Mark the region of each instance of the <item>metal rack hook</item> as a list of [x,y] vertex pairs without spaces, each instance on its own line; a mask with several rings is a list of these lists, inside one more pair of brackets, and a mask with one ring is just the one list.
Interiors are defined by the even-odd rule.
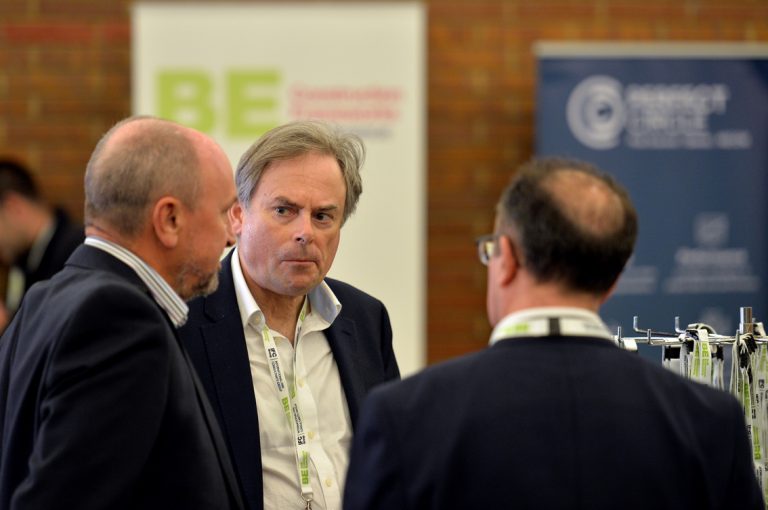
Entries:
[[[672,333],[660,331],[655,331],[651,329],[643,329],[639,328],[639,316],[633,316],[633,330],[638,333],[642,333],[647,335],[648,340],[650,341],[652,336],[664,336],[673,338],[678,336],[678,333]],[[676,323],[676,330],[678,325],[680,325]]]

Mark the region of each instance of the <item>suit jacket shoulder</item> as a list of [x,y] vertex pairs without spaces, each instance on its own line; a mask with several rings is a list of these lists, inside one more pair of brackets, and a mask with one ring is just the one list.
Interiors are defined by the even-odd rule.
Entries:
[[[489,508],[510,500],[522,508],[557,509],[577,506],[594,509],[631,508],[762,508],[760,493],[755,480],[742,411],[737,401],[728,394],[685,379],[599,338],[510,338],[478,352],[436,365],[402,381],[383,384],[371,392],[362,411],[353,445],[344,505],[351,510],[389,508]],[[642,483],[634,476],[642,472]]]
[[197,390],[194,375],[179,344],[170,321],[133,270],[105,252],[83,244],[71,255],[64,269],[49,280],[33,286],[0,343],[0,507],[41,508],[224,508],[237,507],[239,497],[227,456],[218,455],[216,418],[206,416],[204,390]]

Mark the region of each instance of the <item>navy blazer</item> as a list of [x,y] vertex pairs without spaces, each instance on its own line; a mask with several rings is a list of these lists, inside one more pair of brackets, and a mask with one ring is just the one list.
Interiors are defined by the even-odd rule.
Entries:
[[134,271],[113,256],[97,248],[81,244],[56,276],[33,286],[0,342],[0,509],[77,509],[81,510],[126,509],[239,509],[243,507],[226,446],[202,387],[166,313],[158,306]]
[[731,395],[685,379],[620,348],[604,338],[509,338],[477,353],[436,365],[410,378],[376,388],[365,401],[353,442],[344,501],[344,510],[402,510],[515,508],[542,510],[763,509],[741,407]]
[[[193,300],[190,304],[189,322],[178,331],[204,384],[224,431],[247,507],[251,510],[261,510],[263,506],[262,471],[258,416],[244,333],[234,288],[231,265],[234,249],[223,259],[218,290],[211,295]],[[325,279],[343,307],[330,327],[324,331],[337,364],[353,427],[356,423],[361,402],[370,389],[382,382],[399,378],[399,372],[392,346],[392,333],[388,313],[380,301],[350,285],[331,279]]]

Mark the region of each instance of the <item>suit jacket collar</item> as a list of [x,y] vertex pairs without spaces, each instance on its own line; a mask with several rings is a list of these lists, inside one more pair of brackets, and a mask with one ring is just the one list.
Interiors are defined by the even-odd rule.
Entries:
[[115,274],[147,292],[150,292],[134,270],[113,256],[99,249],[84,244],[78,246],[66,262],[66,266],[71,266],[94,270],[106,271]]

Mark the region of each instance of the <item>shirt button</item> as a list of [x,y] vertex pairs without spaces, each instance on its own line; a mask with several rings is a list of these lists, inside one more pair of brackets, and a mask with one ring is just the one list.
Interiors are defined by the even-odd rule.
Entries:
[[298,380],[298,386],[301,388],[303,388],[304,384],[304,380],[301,378],[299,379]]
[[309,431],[308,434],[309,439],[314,439],[315,435],[314,431]]
[[328,478],[325,480],[325,484],[327,487],[331,487],[333,482],[332,481],[330,478]]

